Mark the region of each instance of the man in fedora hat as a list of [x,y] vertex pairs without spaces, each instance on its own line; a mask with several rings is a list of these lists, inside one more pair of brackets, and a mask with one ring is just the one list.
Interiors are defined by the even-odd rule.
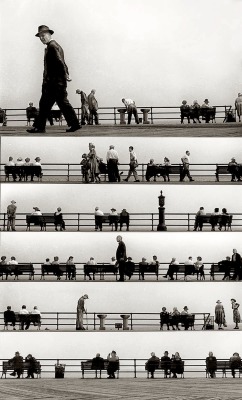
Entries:
[[10,205],[7,206],[7,219],[8,217],[7,226],[7,230],[9,231],[11,227],[12,231],[14,231],[16,230],[15,227],[16,209],[17,211],[16,202],[13,200],[12,200]]
[[69,76],[68,68],[65,62],[63,49],[56,41],[52,39],[53,30],[50,30],[48,26],[42,25],[38,27],[38,32],[35,36],[40,38],[41,42],[47,46],[45,51],[44,62],[44,68],[42,89],[42,93],[39,104],[39,113],[35,120],[33,128],[26,131],[30,133],[45,133],[46,120],[50,115],[52,106],[56,102],[64,116],[68,125],[70,128],[65,131],[70,132],[74,132],[81,128],[74,110],[67,98],[67,82],[71,80]]
[[77,311],[76,326],[76,330],[85,330],[84,326],[83,325],[83,315],[84,313],[87,314],[87,310],[85,308],[85,300],[89,298],[87,294],[85,294],[78,300],[77,307]]
[[117,231],[118,227],[118,223],[119,217],[117,212],[115,208],[111,208],[111,212],[109,214],[109,224],[110,226],[111,224],[112,228],[113,231],[113,224],[115,227],[115,231]]
[[126,248],[126,246],[122,239],[122,235],[118,235],[116,239],[117,243],[118,241],[118,246],[116,252],[116,257],[118,264],[119,270],[119,274],[120,276],[119,281],[124,281],[125,263],[127,259]]

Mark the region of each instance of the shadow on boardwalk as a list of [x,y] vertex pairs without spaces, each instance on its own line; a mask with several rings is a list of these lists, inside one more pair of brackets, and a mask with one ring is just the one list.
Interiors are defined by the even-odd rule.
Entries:
[[219,378],[213,380],[204,378],[170,379],[156,379],[152,380],[142,379],[128,379],[122,378],[118,380],[96,379],[66,379],[62,380],[56,379],[42,379],[28,380],[22,379],[18,380],[11,379],[1,380],[1,388],[0,399],[10,400],[25,399],[29,398],[34,400],[41,399],[59,400],[63,399],[74,400],[86,400],[131,399],[136,400],[140,399],[149,400],[158,400],[162,399],[171,400],[239,400],[241,399],[241,380],[229,378],[225,379]]
[[174,124],[136,125],[112,125],[90,126],[86,126],[74,133],[68,135],[65,131],[67,126],[57,126],[51,127],[47,126],[46,133],[37,135],[35,134],[30,134],[26,132],[26,126],[19,126],[0,127],[0,135],[21,136],[39,136],[43,137],[48,136],[100,136],[114,137],[116,136],[129,137],[140,137],[144,136],[165,137],[242,137],[242,124],[236,123],[227,124],[219,123],[215,124],[185,125]]

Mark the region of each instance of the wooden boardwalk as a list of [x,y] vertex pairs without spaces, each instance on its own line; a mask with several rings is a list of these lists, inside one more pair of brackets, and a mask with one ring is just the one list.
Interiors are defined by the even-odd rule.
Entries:
[[137,400],[141,399],[148,400],[158,400],[162,399],[171,400],[241,400],[242,396],[242,379],[222,378],[217,378],[213,380],[204,378],[170,379],[156,379],[152,380],[142,379],[128,379],[122,378],[118,380],[97,379],[44,379],[42,378],[37,380],[15,379],[2,379],[0,382],[0,400],[11,400],[24,399],[38,400],[42,399],[57,400],[65,399],[66,400],[111,400],[118,399]]
[[218,123],[210,124],[192,124],[188,125],[170,124],[140,125],[116,125],[86,126],[74,133],[68,134],[65,132],[66,126],[57,126],[51,127],[47,126],[45,134],[30,134],[26,132],[27,126],[14,126],[0,127],[0,135],[21,136],[39,136],[43,137],[50,136],[76,136],[87,137],[91,136],[124,137],[142,137],[146,136],[155,137],[242,137],[242,124],[236,123]]

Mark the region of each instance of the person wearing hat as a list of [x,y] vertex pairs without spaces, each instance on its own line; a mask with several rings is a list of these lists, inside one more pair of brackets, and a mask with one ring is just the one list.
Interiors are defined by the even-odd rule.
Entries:
[[203,112],[205,112],[204,116],[206,124],[207,122],[208,124],[211,118],[211,112],[212,108],[209,104],[209,100],[207,99],[205,99],[204,102],[201,107],[203,110]]
[[15,226],[16,212],[17,208],[15,204],[17,203],[13,200],[10,202],[12,203],[7,206],[7,231],[10,231],[10,227],[12,231],[16,231]]
[[109,182],[120,182],[120,176],[118,166],[119,162],[119,158],[118,153],[114,148],[114,145],[110,145],[106,157],[107,162],[108,176]]
[[47,119],[51,113],[51,109],[55,102],[56,102],[64,116],[69,127],[66,131],[69,132],[74,132],[81,128],[78,119],[74,110],[67,98],[67,82],[71,80],[69,76],[69,71],[64,59],[64,53],[62,48],[56,41],[52,39],[53,30],[49,29],[49,27],[45,25],[38,26],[38,31],[35,36],[39,38],[44,45],[46,45],[44,60],[44,68],[42,89],[42,93],[39,104],[39,113],[35,120],[33,129],[27,129],[27,132],[32,133],[44,133]]
[[79,89],[77,89],[76,92],[76,94],[79,94],[81,99],[81,125],[85,125],[89,123],[89,114],[88,105],[88,101],[86,93],[85,93]]
[[236,177],[238,181],[241,181],[240,176],[240,165],[237,163],[235,158],[233,156],[228,164],[228,170],[231,174],[231,182],[236,181]]
[[110,213],[109,214],[108,219],[109,217],[109,225],[111,225],[112,226],[112,230],[113,230],[113,224],[115,227],[115,231],[117,231],[118,227],[118,223],[119,217],[117,212],[115,208],[112,208]]
[[98,112],[97,114],[98,107],[98,103],[95,97],[96,90],[94,89],[92,89],[90,94],[89,94],[87,99],[88,103],[89,111],[89,125],[93,125],[93,117],[95,121],[96,126],[97,125],[100,125],[99,121]]
[[126,226],[126,231],[129,231],[129,227],[130,219],[129,214],[126,209],[123,209],[120,214],[120,231],[122,231],[122,228],[125,223]]
[[33,106],[33,102],[29,102],[29,106],[26,109],[27,125],[28,126],[30,126],[30,120],[33,119],[35,120],[36,116],[37,118],[38,113],[37,108]]
[[119,358],[117,355],[116,351],[113,350],[111,353],[109,353],[107,357],[108,363],[107,371],[108,379],[115,379],[115,373],[119,368]]
[[85,307],[85,300],[89,299],[88,295],[86,294],[85,294],[79,298],[77,305],[77,309],[76,326],[76,330],[85,330],[84,326],[83,325],[83,315],[84,313],[87,314],[87,311]]
[[42,214],[39,208],[37,207],[33,207],[34,211],[30,214],[32,215],[41,216]]
[[37,361],[32,355],[33,354],[28,354],[25,359],[26,364],[27,362],[28,367],[27,372],[27,377],[25,378],[34,378],[34,373],[37,373],[36,367]]
[[241,279],[242,271],[241,272],[242,262],[241,255],[238,253],[236,249],[233,249],[233,253],[231,259],[231,269],[235,270],[234,271],[234,273],[231,279],[234,280],[239,280]]
[[17,378],[20,379],[20,377],[23,372],[23,358],[18,351],[14,353],[16,354],[15,355],[12,359],[8,360],[8,364],[12,366],[13,368],[13,372],[9,375],[16,376],[17,374]]
[[242,108],[242,93],[238,93],[238,97],[235,100],[235,109],[236,109],[239,120],[239,122],[241,122]]
[[240,304],[236,302],[236,300],[235,299],[231,299],[231,303],[233,312],[233,321],[235,324],[234,330],[235,329],[239,329],[239,326],[238,325],[241,321],[240,313],[239,310]]
[[167,326],[167,330],[170,330],[169,323],[169,311],[168,313],[166,307],[162,307],[162,311],[160,313],[160,330],[163,330],[163,325],[166,325]]
[[123,241],[122,236],[118,235],[116,239],[117,243],[118,241],[118,246],[116,252],[116,257],[118,264],[119,270],[119,274],[120,276],[119,281],[124,281],[124,279],[125,265],[127,260],[126,247],[125,243]]
[[181,124],[183,124],[184,118],[187,118],[189,124],[190,122],[190,106],[188,105],[186,100],[183,100],[182,103],[181,107],[180,105],[181,117]]
[[225,317],[225,313],[223,305],[221,301],[219,299],[216,303],[215,310],[215,322],[218,326],[218,329],[221,330],[224,328],[221,326],[227,326]]

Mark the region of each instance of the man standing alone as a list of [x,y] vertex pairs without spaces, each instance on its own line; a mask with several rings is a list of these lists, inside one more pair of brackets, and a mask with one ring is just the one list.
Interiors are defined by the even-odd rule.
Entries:
[[133,145],[129,147],[130,157],[130,161],[129,165],[130,167],[127,178],[123,180],[127,182],[133,173],[135,180],[135,182],[140,182],[138,178],[138,175],[136,169],[138,167],[138,163],[136,153],[134,151]]
[[138,115],[137,108],[134,101],[131,99],[127,99],[123,98],[122,101],[126,107],[128,115],[128,124],[132,123],[131,122],[132,115],[134,115],[136,124],[139,124],[139,120]]
[[85,308],[85,300],[89,298],[87,294],[85,294],[78,300],[77,307],[77,311],[76,326],[76,330],[85,330],[84,326],[83,325],[83,315],[84,313],[87,314],[87,312]]
[[12,231],[14,231],[16,230],[15,227],[16,209],[17,211],[16,202],[13,200],[12,200],[10,205],[8,205],[7,210],[7,219],[8,217],[7,226],[7,230],[9,231],[11,227]]
[[119,281],[124,281],[124,275],[125,263],[127,259],[126,250],[126,246],[122,239],[122,236],[118,235],[116,239],[118,243],[118,246],[116,252],[116,258],[118,263],[119,269],[119,273],[120,277]]
[[183,164],[182,173],[181,171],[180,181],[183,181],[186,176],[188,177],[190,181],[194,181],[194,180],[190,174],[190,169],[189,171],[190,163],[190,152],[188,151],[186,151],[186,153],[181,159],[181,160]]
[[88,96],[89,117],[89,125],[93,125],[93,118],[95,119],[95,123],[96,125],[100,125],[98,117],[98,112],[97,114],[98,107],[98,103],[95,97],[95,92],[94,88]]
[[45,50],[42,92],[41,98],[39,104],[39,114],[34,123],[34,129],[28,129],[27,132],[32,133],[45,133],[46,120],[50,115],[52,106],[56,102],[64,116],[68,125],[70,128],[65,131],[70,132],[74,132],[81,128],[74,110],[67,98],[67,82],[71,80],[69,76],[68,68],[65,62],[63,49],[56,41],[51,38],[54,31],[49,29],[48,26],[42,25],[38,27],[38,32],[35,36],[40,38],[42,43],[47,46]]
[[109,149],[106,156],[108,173],[109,182],[115,182],[120,181],[120,177],[119,173],[118,166],[119,157],[117,151],[115,150],[113,145],[110,145]]

